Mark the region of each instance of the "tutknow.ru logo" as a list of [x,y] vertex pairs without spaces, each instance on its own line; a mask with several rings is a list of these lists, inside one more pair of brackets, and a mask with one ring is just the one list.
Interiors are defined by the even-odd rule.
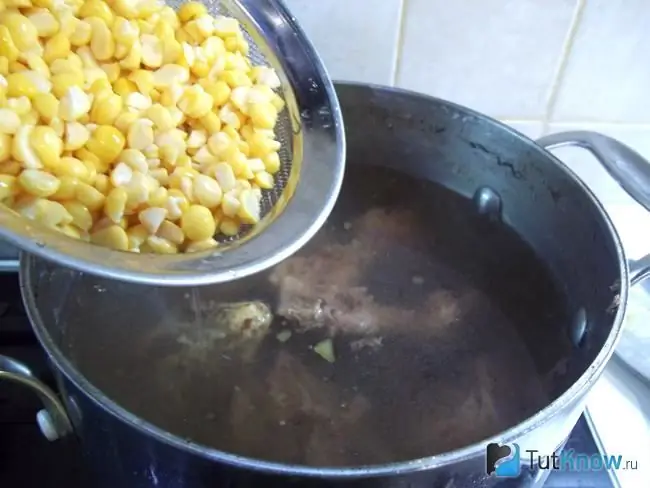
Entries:
[[[576,453],[574,449],[565,449],[560,454],[541,455],[538,450],[526,450],[524,458],[530,466],[534,465],[544,470],[585,471],[616,470],[638,470],[638,464],[636,460],[625,459],[620,455],[612,455]],[[486,470],[487,474],[502,478],[514,478],[520,476],[522,455],[519,447],[516,443],[510,444],[502,444],[492,443],[487,445],[486,454]]]

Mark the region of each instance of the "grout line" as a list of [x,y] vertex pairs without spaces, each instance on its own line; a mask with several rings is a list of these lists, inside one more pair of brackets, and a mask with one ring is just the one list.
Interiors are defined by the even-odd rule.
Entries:
[[563,80],[566,69],[576,36],[583,14],[587,0],[577,0],[577,1],[566,38],[563,45],[559,63],[554,74],[554,78],[549,90],[544,113],[542,133],[546,134],[556,104],[560,86]]
[[391,76],[391,86],[396,86],[400,66],[401,56],[404,41],[406,17],[405,13],[407,8],[408,0],[401,0],[400,9],[398,16],[398,26],[397,37],[395,45],[395,61],[393,65]]

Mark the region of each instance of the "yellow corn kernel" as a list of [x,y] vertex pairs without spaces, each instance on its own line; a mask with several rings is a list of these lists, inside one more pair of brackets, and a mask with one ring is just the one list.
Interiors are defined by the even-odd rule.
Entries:
[[213,134],[218,133],[221,129],[221,122],[218,116],[213,112],[209,112],[201,118],[200,121],[203,126],[209,134]]
[[60,180],[52,174],[40,170],[26,169],[18,177],[18,181],[22,189],[31,195],[39,197],[47,197],[54,194],[59,188],[60,184]]
[[45,47],[43,57],[46,63],[51,64],[56,60],[65,58],[71,51],[71,44],[69,38],[60,32],[51,38],[45,43]]
[[0,134],[0,162],[5,162],[10,158],[12,150],[12,139],[11,135],[7,134]]
[[143,34],[140,39],[140,41],[142,48],[142,64],[150,68],[159,68],[163,62],[163,43],[161,39],[151,34]]
[[130,47],[128,54],[119,61],[120,66],[124,69],[133,70],[139,69],[142,61],[142,46],[139,40],[135,40]]
[[25,217],[38,222],[49,227],[55,227],[58,225],[66,225],[72,223],[72,217],[60,203],[54,201],[50,201],[42,198],[38,198],[27,201],[25,204],[19,206],[18,211]]
[[192,242],[188,243],[185,247],[184,252],[189,253],[200,252],[205,251],[216,248],[218,245],[217,241],[211,238],[205,240]]
[[102,97],[96,96],[90,112],[90,120],[94,123],[101,125],[112,125],[120,114],[123,108],[123,99],[118,95],[111,92],[109,95],[101,96]]
[[121,66],[117,63],[105,63],[100,66],[105,73],[110,83],[117,81],[121,73]]
[[115,161],[125,147],[125,139],[122,133],[115,127],[108,125],[101,125],[94,131],[86,145],[87,149],[98,157],[101,162],[109,164]]
[[68,212],[72,217],[72,224],[84,231],[89,231],[93,225],[93,216],[89,209],[78,201],[73,200],[64,202],[63,205]]
[[213,103],[215,108],[219,108],[223,106],[227,103],[230,98],[231,94],[231,89],[226,82],[220,80],[213,82],[206,79],[202,79],[199,83],[204,87],[205,91],[213,97]]
[[219,231],[226,236],[230,237],[235,236],[240,232],[240,223],[236,220],[228,217],[224,217],[222,221],[220,222],[219,227]]
[[144,69],[139,69],[134,71],[129,75],[128,79],[134,83],[137,87],[139,92],[145,95],[149,95],[154,88],[154,81],[153,83],[154,73]]
[[0,56],[0,75],[5,76],[9,74],[9,60],[4,56]]
[[175,254],[179,251],[175,244],[161,237],[155,236],[148,236],[145,244],[147,252],[153,252],[159,254]]
[[34,126],[22,125],[16,133],[12,141],[12,154],[13,158],[22,163],[23,167],[27,169],[41,169],[43,166],[30,144],[30,135]]
[[181,228],[188,239],[195,241],[199,241],[213,237],[216,231],[216,225],[211,212],[207,207],[200,205],[191,205],[183,214],[181,218]]
[[118,116],[113,125],[120,131],[123,133],[128,133],[129,129],[134,122],[140,118],[140,114],[133,112],[124,112]]
[[59,162],[49,168],[55,175],[61,178],[65,176],[81,181],[88,181],[90,172],[84,163],[80,160],[76,158],[66,156],[61,158]]
[[108,96],[113,95],[113,91],[112,86],[102,69],[84,69],[84,74],[86,78],[86,86],[90,83],[89,93],[93,95],[93,102],[98,99]]
[[[0,162],[0,174],[12,176],[18,176],[22,169],[21,165],[16,161],[6,161],[6,157],[1,164]],[[4,144],[6,148],[6,143],[0,142],[0,151],[8,152],[8,149],[3,149],[2,145]],[[2,139],[7,136],[0,136],[0,141],[2,141]]]
[[[189,70],[185,67],[175,64],[166,64],[152,73],[152,80],[153,88],[161,90],[166,89],[186,83],[189,79]],[[174,100],[172,104],[175,104],[177,100]]]
[[27,125],[36,125],[39,121],[39,117],[40,119],[38,112],[35,110],[31,110],[30,112],[21,117],[21,123]]
[[98,230],[90,235],[90,241],[94,244],[109,248],[116,250],[125,251],[129,250],[129,240],[126,232],[120,225],[111,225],[102,229]]
[[180,43],[175,38],[173,32],[171,36],[161,36],[162,42],[163,57],[162,59],[163,65],[168,65],[168,64],[177,62],[182,56],[182,47]]
[[178,10],[178,18],[182,23],[186,23],[200,16],[208,14],[207,9],[204,4],[195,1],[191,1],[183,4]]
[[51,90],[52,86],[49,80],[43,75],[35,71],[23,71],[9,74],[6,78],[7,84],[7,96],[12,97],[19,97],[23,96],[32,97],[40,93],[47,93]]
[[91,108],[91,99],[79,86],[73,85],[68,88],[60,101],[59,110],[59,117],[65,121],[73,121],[78,120],[88,114]]
[[51,74],[49,69],[43,58],[35,54],[31,53],[24,54],[24,57],[28,68],[33,71],[39,73],[47,78],[49,78]]
[[183,230],[177,225],[169,220],[165,220],[161,225],[158,230],[156,235],[178,246],[182,245],[185,240],[185,236]]
[[82,161],[91,163],[96,169],[102,166],[102,163],[97,155],[94,154],[84,147],[74,152],[74,156],[78,159]]
[[226,70],[219,74],[219,79],[227,84],[230,88],[243,87],[248,87],[252,86],[252,82],[250,78],[243,71],[237,70]]
[[175,189],[169,189],[167,200],[165,207],[167,211],[167,219],[171,221],[176,221],[180,219],[184,213],[188,210],[190,205],[189,201],[182,191]]
[[26,16],[35,27],[39,37],[50,37],[57,33],[59,29],[59,23],[52,13],[46,10],[39,10]]
[[114,15],[109,6],[101,0],[85,0],[82,4],[78,12],[79,17],[83,18],[94,17],[98,17],[103,20],[105,24],[109,26],[113,24],[114,19]]
[[24,71],[28,69],[26,65],[21,63],[22,62],[14,61],[9,63],[9,71],[12,72],[17,72]]
[[143,152],[146,157],[148,161],[150,169],[152,167],[151,162],[151,160],[158,159],[159,159],[159,149],[154,143],[143,150]]
[[269,154],[268,154],[262,158],[267,172],[273,175],[279,171],[281,167],[281,161],[278,152],[274,152]]
[[101,61],[109,60],[115,54],[115,42],[106,22],[100,18],[95,16],[92,16],[85,19],[91,26],[91,34],[90,49],[96,60]]
[[14,111],[8,108],[0,108],[0,133],[5,134],[15,134],[18,130],[20,128],[21,122],[19,115]]
[[247,139],[249,147],[249,153],[251,157],[256,157],[261,158],[266,155],[276,151],[280,149],[280,143],[271,138],[255,132],[253,132]]
[[90,138],[90,132],[86,126],[78,122],[68,122],[65,126],[65,132],[64,149],[67,151],[76,151],[84,147]]
[[260,202],[254,190],[250,189],[246,189],[240,193],[239,198],[241,204],[238,211],[237,215],[244,224],[255,224],[259,222],[260,218]]
[[213,98],[199,85],[193,85],[192,87],[186,88],[178,102],[178,107],[183,113],[192,118],[200,118],[207,114],[212,109],[213,103]]
[[52,77],[52,90],[55,96],[59,99],[63,98],[70,87],[78,87],[80,88],[84,86],[84,77],[83,73],[80,69],[79,71],[73,71],[54,74]]
[[168,196],[168,190],[164,187],[161,186],[152,191],[149,196],[147,203],[150,207],[158,207],[165,208],[167,202]]
[[236,216],[240,209],[241,203],[237,195],[237,192],[233,190],[225,193],[222,198],[221,207],[220,207],[224,215],[228,217],[232,217]]
[[78,20],[74,23],[74,29],[70,35],[69,40],[72,45],[76,47],[84,46],[90,43],[92,35],[92,28],[90,24],[84,20],[80,20],[76,19]]
[[167,209],[160,207],[149,207],[138,214],[139,221],[147,230],[151,235],[156,234],[160,227],[164,221],[167,215]]
[[54,168],[59,161],[63,150],[63,141],[50,126],[37,126],[30,132],[30,143],[34,152],[44,166],[48,168]]
[[7,28],[16,47],[19,50],[24,52],[33,50],[39,46],[38,32],[35,26],[30,22],[28,18],[21,14],[17,11],[7,11],[3,13],[1,22]]
[[223,195],[222,190],[218,182],[214,178],[201,174],[195,177],[193,181],[193,194],[198,203],[208,208],[215,208],[220,204]]
[[249,106],[249,114],[254,127],[264,129],[274,129],[277,122],[278,116],[277,110],[275,108],[271,103],[254,103]]
[[139,28],[137,23],[120,16],[116,17],[112,26],[112,31],[115,41],[120,44],[129,45],[139,38]]
[[100,162],[96,164],[93,160],[85,159],[81,159],[82,163],[85,165],[88,172],[88,176],[86,178],[83,182],[93,186],[98,172],[103,172],[108,171],[109,165]]
[[146,157],[141,151],[133,149],[126,149],[122,151],[119,157],[119,161],[124,163],[130,167],[134,171],[138,171],[145,174],[148,170],[148,166]]
[[111,190],[107,196],[104,206],[104,214],[115,223],[119,223],[124,216],[127,202],[127,191],[122,187],[116,187]]
[[0,201],[4,200],[17,194],[18,190],[17,177],[10,175],[2,174],[0,177]]
[[112,187],[110,179],[107,175],[103,174],[97,174],[93,185],[97,190],[104,194],[108,194]]
[[129,148],[135,149],[143,151],[154,143],[154,135],[152,126],[153,124],[149,119],[137,119],[129,128],[127,139]]
[[60,185],[56,193],[55,193],[48,198],[60,201],[66,201],[75,198],[77,186],[79,182],[77,179],[67,176],[62,176],[58,179],[60,180]]
[[145,116],[149,118],[153,123],[156,129],[162,131],[166,131],[175,128],[175,125],[173,121],[170,113],[168,109],[159,104],[154,104],[146,111]]
[[8,28],[4,25],[0,25],[0,56],[6,57],[9,62],[13,62],[17,60],[20,53],[20,51],[16,46],[10,33]]
[[274,179],[272,175],[266,171],[261,171],[257,173],[256,172],[254,180],[258,187],[262,189],[272,189],[274,186]]
[[105,200],[105,196],[94,187],[87,183],[80,182],[76,185],[75,194],[76,199],[87,207],[91,211],[95,211],[100,209],[103,207]]
[[74,239],[81,239],[82,237],[82,231],[74,226],[69,224],[65,225],[61,225],[58,229],[59,230],[64,234]]
[[145,227],[140,224],[138,224],[131,227],[127,230],[127,233],[129,245],[129,250],[139,250],[140,246],[145,242],[149,234]]
[[138,91],[137,85],[131,81],[125,78],[120,78],[113,83],[113,91],[120,96],[125,97],[129,94]]

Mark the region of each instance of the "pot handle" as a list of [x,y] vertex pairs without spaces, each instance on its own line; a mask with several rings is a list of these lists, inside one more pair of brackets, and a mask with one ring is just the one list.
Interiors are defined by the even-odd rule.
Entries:
[[54,392],[42,382],[35,377],[27,366],[7,356],[0,355],[0,380],[7,380],[25,386],[35,392],[40,398],[44,408],[38,412],[36,416],[37,424],[42,433],[50,442],[66,436],[72,433],[72,426],[64,407]]
[[635,151],[622,143],[610,137],[598,133],[587,131],[571,131],[544,136],[537,140],[537,144],[547,149],[551,149],[566,146],[575,146],[583,148],[591,152],[613,178],[629,195],[650,212],[650,163]]

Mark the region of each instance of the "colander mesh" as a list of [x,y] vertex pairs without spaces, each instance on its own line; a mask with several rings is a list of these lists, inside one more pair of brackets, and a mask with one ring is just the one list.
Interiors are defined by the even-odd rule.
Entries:
[[[289,112],[286,108],[280,114],[275,130],[277,140],[282,144],[279,153],[281,165],[279,170],[274,176],[276,185],[270,190],[264,190],[261,203],[261,216],[264,217],[275,205],[281,196],[289,180],[293,158],[293,128]],[[210,14],[232,17],[240,21],[245,36],[249,44],[250,48],[248,57],[254,65],[271,66],[267,59],[244,25],[250,24],[246,22],[247,16],[243,9],[233,1],[205,0],[203,2]],[[242,226],[241,231],[237,236],[229,237],[219,236],[218,241],[223,242],[233,242],[241,238],[250,230],[250,226]],[[186,0],[167,0],[166,4],[177,10]],[[276,91],[284,100],[282,88]],[[278,66],[273,66],[277,70]]]

